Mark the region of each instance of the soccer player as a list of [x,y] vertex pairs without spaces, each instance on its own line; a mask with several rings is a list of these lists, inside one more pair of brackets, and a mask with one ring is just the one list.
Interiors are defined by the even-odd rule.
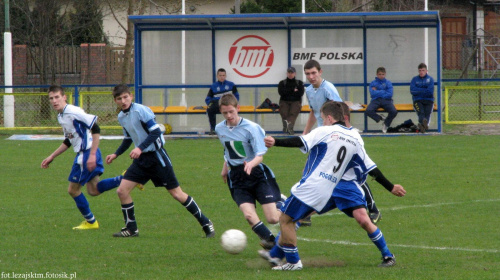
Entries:
[[133,161],[127,170],[117,192],[121,203],[125,226],[122,230],[112,235],[116,237],[137,237],[139,233],[135,217],[134,205],[130,194],[136,184],[144,184],[150,180],[154,183],[155,187],[165,187],[172,197],[183,205],[197,220],[202,227],[206,237],[215,237],[215,231],[212,223],[202,212],[193,198],[184,192],[179,185],[169,157],[163,147],[165,141],[159,126],[156,122],[154,113],[146,106],[132,102],[133,96],[126,85],[117,85],[113,90],[114,101],[122,111],[118,115],[118,120],[123,129],[125,137],[115,153],[106,156],[106,163],[110,164],[115,159],[126,151],[134,142],[135,148],[128,154]]
[[258,216],[256,212],[256,200],[260,203],[268,223],[274,224],[278,222],[280,214],[277,207],[281,198],[281,194],[272,170],[263,163],[263,156],[267,151],[264,141],[265,132],[258,124],[238,116],[239,107],[237,98],[232,94],[226,94],[220,98],[219,103],[220,110],[225,120],[218,124],[215,129],[219,139],[224,148],[224,162],[221,174],[223,181],[228,184],[231,195],[254,232],[261,238],[261,246],[267,249],[274,247],[275,237]]
[[418,118],[418,127],[420,132],[423,133],[428,130],[428,126],[433,109],[434,99],[434,81],[432,77],[428,74],[427,65],[424,63],[420,63],[418,66],[419,75],[416,76],[411,80],[410,89],[412,96],[414,108],[417,114]]
[[86,184],[88,194],[92,196],[96,196],[104,192],[117,187],[121,183],[122,175],[100,181],[100,176],[104,171],[103,163],[100,149],[98,149],[100,133],[100,129],[97,123],[97,116],[85,113],[83,109],[67,103],[67,97],[62,86],[54,85],[49,88],[48,93],[49,100],[52,108],[58,112],[57,120],[62,127],[65,138],[62,144],[50,155],[42,161],[41,168],[46,169],[55,158],[67,150],[72,146],[76,156],[70,174],[68,178],[69,182],[68,193],[74,200],[78,208],[85,219],[80,225],[72,228],[77,230],[98,229],[99,225],[92,212],[85,196],[81,191],[82,186]]
[[342,101],[336,88],[331,82],[325,80],[321,77],[323,72],[319,63],[315,60],[309,60],[304,65],[304,72],[310,84],[306,89],[306,95],[311,111],[309,115],[308,120],[304,129],[303,134],[304,135],[310,132],[317,119],[318,127],[322,125],[323,121],[321,118],[320,110],[323,104],[328,100],[337,101]]
[[[406,192],[401,185],[393,185],[387,180],[366,153],[359,133],[353,129],[345,127],[342,106],[339,102],[327,102],[322,106],[321,111],[324,126],[315,129],[310,133],[306,135],[284,139],[275,139],[269,136],[265,138],[266,146],[300,147],[303,152],[309,152],[308,158],[301,181],[292,187],[291,196],[285,201],[280,218],[281,233],[278,243],[268,252],[263,250],[258,253],[274,265],[273,270],[299,270],[303,268],[298,252],[295,222],[315,212],[321,214],[337,208],[356,220],[381,252],[383,260],[379,266],[386,267],[395,265],[395,257],[388,249],[382,232],[371,222],[366,210],[366,201],[359,185],[365,181],[368,173],[396,196],[404,196]],[[285,256],[287,263],[280,265],[281,260]]]

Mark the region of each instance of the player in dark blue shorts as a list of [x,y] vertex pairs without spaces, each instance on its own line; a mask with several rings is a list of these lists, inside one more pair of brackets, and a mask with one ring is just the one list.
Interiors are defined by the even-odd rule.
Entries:
[[257,124],[238,116],[239,107],[237,98],[232,94],[226,94],[221,97],[219,101],[220,110],[225,119],[214,128],[219,139],[224,148],[224,163],[221,175],[223,179],[228,185],[233,199],[241,210],[252,229],[259,237],[264,248],[270,249],[274,245],[275,237],[258,216],[256,210],[256,200],[260,203],[268,223],[274,224],[278,222],[280,213],[277,209],[281,199],[281,194],[272,170],[262,163],[263,157],[267,150],[264,143],[265,131]]
[[107,156],[105,161],[109,164],[115,159],[122,154],[134,143],[135,147],[128,155],[134,160],[127,170],[117,192],[122,205],[122,211],[126,226],[112,236],[116,237],[135,237],[139,234],[134,211],[134,205],[130,193],[137,184],[144,184],[151,180],[156,187],[165,187],[173,198],[180,202],[198,220],[207,238],[215,236],[215,231],[212,223],[202,212],[193,198],[182,190],[177,180],[169,157],[163,146],[165,142],[160,126],[156,123],[154,113],[146,106],[132,102],[133,96],[126,85],[119,85],[114,88],[113,93],[114,100],[121,110],[118,116],[118,120],[123,129],[125,137],[122,143],[115,153]]

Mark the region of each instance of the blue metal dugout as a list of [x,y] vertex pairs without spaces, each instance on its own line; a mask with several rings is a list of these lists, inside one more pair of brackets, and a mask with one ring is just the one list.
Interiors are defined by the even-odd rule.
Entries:
[[[266,97],[278,103],[277,83],[286,77],[286,68],[293,65],[297,70],[297,78],[306,82],[302,69],[304,62],[312,58],[318,60],[322,66],[323,73],[322,77],[335,85],[343,99],[354,103],[367,104],[371,100],[367,87],[376,75],[376,69],[381,66],[387,69],[387,77],[394,85],[394,104],[407,104],[412,103],[409,87],[411,79],[418,74],[417,64],[424,62],[428,65],[429,73],[435,80],[435,95],[437,107],[431,118],[430,130],[441,132],[441,25],[438,11],[416,12],[332,13],[295,14],[192,15],[146,16],[129,16],[135,27],[135,83],[136,101],[149,106],[202,106],[210,85],[216,80],[216,70],[221,67],[227,70],[227,79],[236,83],[240,94],[240,104],[258,106]],[[206,116],[192,114],[167,114],[158,116],[171,124],[174,132],[196,132],[209,127]],[[281,120],[279,114],[251,114],[246,116],[259,123],[268,131],[281,131]],[[363,114],[353,113],[352,118],[353,125],[365,131],[380,131],[380,126]],[[410,118],[416,123],[416,114],[412,112],[400,112],[391,125],[395,126]],[[296,123],[296,131],[304,127],[307,114],[301,114]]]

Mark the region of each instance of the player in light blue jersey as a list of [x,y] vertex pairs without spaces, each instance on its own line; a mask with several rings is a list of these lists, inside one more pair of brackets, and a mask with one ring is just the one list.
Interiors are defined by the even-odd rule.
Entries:
[[79,226],[73,227],[73,229],[83,230],[88,229],[98,229],[99,225],[91,210],[88,202],[81,190],[82,186],[86,184],[88,193],[90,196],[96,196],[104,192],[117,187],[121,183],[122,176],[100,180],[100,176],[104,171],[103,163],[100,149],[98,149],[100,133],[100,129],[97,123],[97,116],[85,113],[83,109],[67,103],[67,97],[62,86],[54,85],[49,88],[48,93],[50,104],[58,113],[57,119],[62,127],[65,138],[63,143],[50,155],[42,161],[41,167],[46,169],[54,159],[72,146],[76,156],[70,174],[68,178],[69,182],[68,192],[75,202],[77,207],[85,219]]
[[[404,196],[406,192],[401,185],[393,185],[387,180],[366,153],[361,137],[356,130],[346,127],[343,121],[344,117],[342,106],[339,102],[327,102],[322,106],[321,111],[324,126],[315,129],[307,135],[283,139],[275,139],[271,137],[266,137],[266,146],[298,147],[309,154],[302,178],[291,190],[292,195],[285,201],[280,218],[281,234],[277,245],[268,252],[259,250],[259,254],[273,265],[273,270],[299,270],[303,267],[298,252],[295,222],[315,212],[321,214],[337,208],[350,217],[354,218],[367,233],[369,237],[381,252],[383,260],[379,266],[386,267],[395,265],[395,257],[388,249],[382,232],[371,221],[366,211],[365,193],[360,186],[366,179],[367,174],[374,176],[377,181],[397,196]],[[286,258],[286,263],[281,265],[281,258]]]
[[217,125],[215,129],[219,139],[224,148],[224,162],[221,174],[224,182],[228,184],[231,195],[254,232],[259,236],[261,246],[267,249],[274,247],[275,237],[259,218],[256,211],[256,200],[260,203],[268,223],[277,224],[280,213],[277,209],[281,196],[279,188],[272,170],[263,163],[263,156],[267,151],[264,141],[265,132],[258,124],[238,116],[239,107],[237,98],[232,94],[226,94],[219,99],[219,108],[225,120]]
[[175,175],[170,158],[163,146],[165,142],[162,131],[156,122],[154,113],[146,106],[132,102],[133,97],[127,85],[118,85],[113,90],[113,97],[115,102],[121,110],[118,116],[118,120],[123,129],[125,138],[115,153],[107,156],[105,161],[109,164],[120,155],[124,153],[132,144],[136,145],[128,155],[133,161],[127,170],[117,192],[121,203],[125,226],[121,231],[112,235],[116,237],[137,237],[139,233],[135,217],[134,204],[130,194],[134,187],[138,184],[144,184],[151,180],[156,187],[165,187],[172,197],[183,205],[197,220],[202,227],[206,237],[215,237],[215,231],[212,222],[204,215],[194,199],[182,190]]
[[332,83],[322,78],[322,70],[320,64],[315,60],[309,60],[304,65],[304,70],[306,77],[310,84],[306,89],[306,95],[311,111],[302,135],[309,133],[317,120],[318,127],[322,125],[323,121],[321,117],[320,110],[323,104],[328,101],[342,101],[336,88]]

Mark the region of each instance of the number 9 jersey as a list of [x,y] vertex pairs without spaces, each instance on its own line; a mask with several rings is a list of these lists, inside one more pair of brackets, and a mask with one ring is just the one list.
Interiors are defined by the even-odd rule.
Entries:
[[313,130],[307,135],[300,136],[304,146],[301,150],[305,153],[309,153],[305,168],[300,182],[293,186],[291,191],[293,195],[312,208],[317,212],[321,212],[331,197],[335,187],[343,177],[346,170],[354,170],[356,181],[365,181],[367,172],[376,167],[376,166],[367,155],[361,137],[357,131],[351,128],[336,124],[337,125],[323,126],[319,127]]

